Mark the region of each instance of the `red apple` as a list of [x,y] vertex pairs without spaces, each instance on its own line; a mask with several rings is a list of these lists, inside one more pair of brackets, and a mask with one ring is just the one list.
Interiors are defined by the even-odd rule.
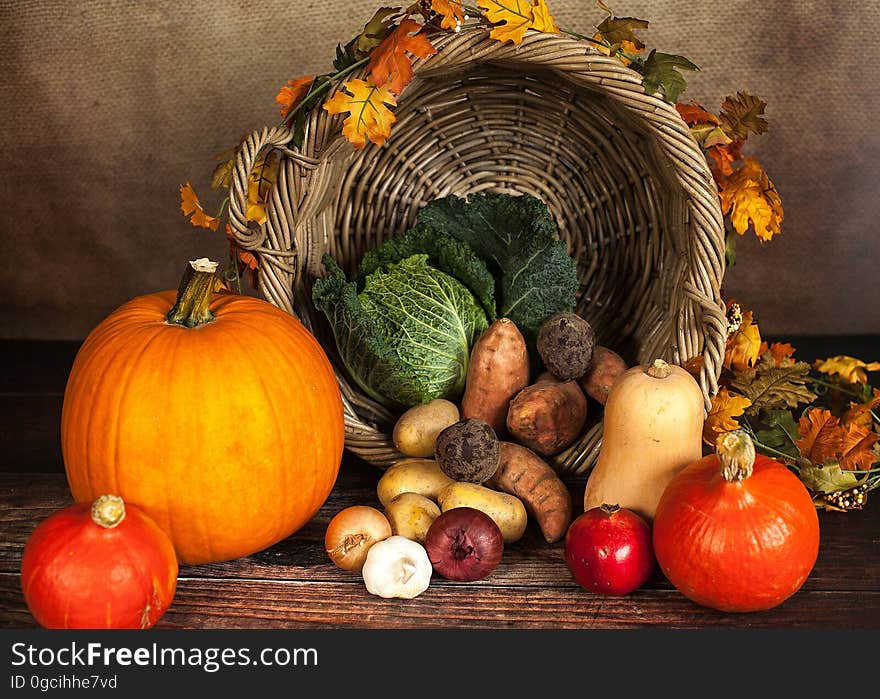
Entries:
[[568,566],[577,582],[586,589],[604,595],[626,595],[643,585],[650,575],[656,563],[654,554],[650,527],[643,518],[631,510],[614,505],[604,504],[586,511],[574,520],[568,529],[565,540],[565,555]]

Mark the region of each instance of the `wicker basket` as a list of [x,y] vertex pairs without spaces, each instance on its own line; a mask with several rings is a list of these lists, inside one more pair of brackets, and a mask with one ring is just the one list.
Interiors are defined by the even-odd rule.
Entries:
[[[700,354],[704,358],[700,380],[707,408],[717,388],[726,337],[726,318],[720,290],[724,269],[724,232],[717,192],[703,155],[673,106],[644,92],[639,75],[584,42],[558,35],[529,32],[519,47],[489,39],[486,29],[476,28],[441,35],[434,41],[439,53],[415,64],[415,79],[402,94],[388,145],[355,150],[341,135],[342,117],[317,109],[311,113],[302,149],[288,149],[291,133],[282,127],[266,128],[249,136],[239,154],[230,191],[230,222],[237,241],[260,260],[259,291],[269,302],[297,315],[318,338],[334,362],[345,405],[346,448],[380,468],[402,457],[389,438],[395,416],[360,392],[338,360],[333,337],[322,314],[311,303],[312,281],[323,273],[321,257],[327,251],[351,274],[365,251],[410,227],[422,205],[439,196],[485,191],[535,195],[548,204],[571,255],[577,260],[582,281],[578,310],[594,326],[600,343],[618,350],[631,364],[661,357],[678,364]],[[276,147],[281,163],[263,227],[255,228],[245,218],[248,175],[261,148]],[[593,465],[600,445],[602,425],[596,418],[576,443],[551,460],[561,473],[582,474]]]

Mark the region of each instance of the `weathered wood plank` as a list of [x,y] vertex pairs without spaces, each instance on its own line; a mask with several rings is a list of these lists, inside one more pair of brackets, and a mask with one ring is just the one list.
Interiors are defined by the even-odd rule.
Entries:
[[[607,628],[694,628],[717,627],[740,628],[880,628],[880,592],[802,592],[769,612],[733,615],[716,612],[691,603],[674,590],[640,590],[626,597],[601,597],[577,588],[553,588],[535,589],[512,586],[477,589],[466,585],[435,581],[427,591],[414,600],[386,600],[369,595],[360,583],[180,578],[174,602],[159,623],[158,628],[497,628],[551,628],[574,629]],[[35,623],[24,605],[15,575],[0,574],[0,613],[6,627],[33,627]]]
[[[353,504],[379,505],[374,488],[379,474],[364,464],[346,464],[328,501],[311,522],[293,536],[266,550],[249,557],[210,565],[182,567],[181,576],[196,578],[225,578],[333,582],[351,582],[352,575],[333,566],[325,555],[323,535],[330,518],[343,507]],[[803,589],[818,591],[880,591],[880,511],[875,498],[864,511],[847,513],[820,513],[822,540],[819,559]],[[4,534],[0,542],[0,572],[18,572],[22,547],[36,524],[56,509],[71,502],[64,477],[56,474],[0,474],[0,525]],[[502,562],[491,577],[470,585],[474,589],[497,586],[552,587],[575,587],[564,561],[562,543],[547,545],[531,522],[526,537],[506,549]],[[646,584],[646,589],[670,589],[669,582],[657,571]]]

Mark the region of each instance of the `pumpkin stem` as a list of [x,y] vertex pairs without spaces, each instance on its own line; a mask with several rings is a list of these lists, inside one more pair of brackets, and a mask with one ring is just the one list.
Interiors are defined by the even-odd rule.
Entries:
[[756,453],[752,440],[744,430],[739,429],[719,435],[716,444],[716,453],[721,463],[721,469],[722,475],[727,482],[737,482],[748,478],[752,475]]
[[213,320],[214,316],[210,309],[212,295],[218,263],[212,261],[206,258],[189,261],[179,287],[176,303],[166,316],[167,322],[190,328],[198,327]]
[[660,379],[665,379],[670,375],[672,370],[667,362],[658,358],[649,366],[645,369],[645,373],[653,378]]
[[121,497],[114,495],[101,495],[93,503],[91,509],[91,516],[94,523],[105,528],[113,528],[122,522],[125,517],[125,506]]

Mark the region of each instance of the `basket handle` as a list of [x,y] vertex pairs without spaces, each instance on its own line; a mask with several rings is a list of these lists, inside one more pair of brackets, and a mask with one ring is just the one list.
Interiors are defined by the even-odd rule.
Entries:
[[236,154],[229,192],[229,220],[235,240],[246,249],[252,250],[261,246],[266,239],[265,226],[257,226],[246,218],[249,180],[259,154],[265,147],[281,148],[293,138],[293,131],[279,125],[255,131],[243,141]]

